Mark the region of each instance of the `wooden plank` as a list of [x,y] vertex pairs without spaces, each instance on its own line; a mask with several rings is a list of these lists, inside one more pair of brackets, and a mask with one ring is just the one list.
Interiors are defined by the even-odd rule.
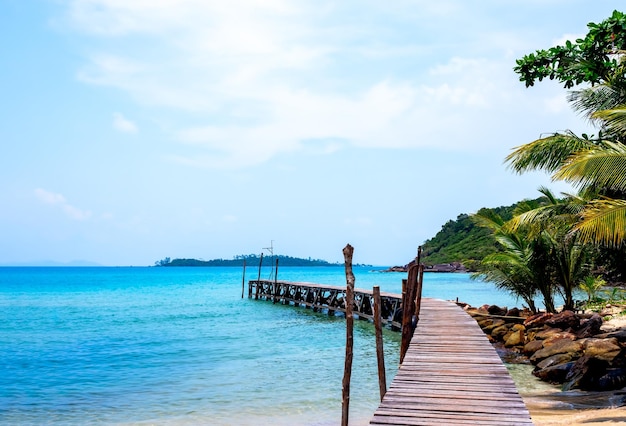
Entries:
[[532,425],[529,413],[506,368],[482,331],[470,316],[453,303],[430,299],[423,299],[419,321],[405,358],[380,405],[369,424],[382,425]]

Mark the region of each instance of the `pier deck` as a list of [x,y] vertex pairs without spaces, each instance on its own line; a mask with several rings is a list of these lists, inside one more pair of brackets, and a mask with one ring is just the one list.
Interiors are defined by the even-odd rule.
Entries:
[[533,425],[530,415],[507,370],[493,347],[475,321],[456,304],[440,300],[424,298],[421,303],[420,317],[404,361],[371,421],[371,425]]
[[[533,425],[530,415],[507,370],[493,347],[474,319],[454,303],[435,299],[422,298],[418,323],[403,362],[371,421],[371,425],[473,425],[516,426]],[[248,297],[327,311],[331,315],[336,311],[345,312],[345,287],[332,286],[298,282],[255,280],[249,282]],[[382,293],[382,321],[398,329],[402,326],[397,315],[401,307],[402,295]],[[354,314],[367,319],[373,319],[372,291],[355,288],[355,301]]]

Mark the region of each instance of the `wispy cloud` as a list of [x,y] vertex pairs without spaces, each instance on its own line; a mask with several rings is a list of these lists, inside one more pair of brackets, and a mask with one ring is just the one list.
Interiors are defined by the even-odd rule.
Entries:
[[79,220],[81,221],[89,219],[93,214],[89,211],[80,209],[68,203],[66,199],[62,194],[49,191],[39,188],[34,190],[35,196],[42,202],[46,204],[58,207],[69,217],[75,220]]
[[117,130],[124,133],[137,133],[138,129],[135,123],[130,120],[126,118],[120,113],[113,113],[113,127]]
[[[511,71],[514,62],[509,50],[520,41],[500,30],[498,37],[488,37],[468,27],[467,38],[476,40],[471,49],[463,48],[460,40],[432,27],[443,12],[452,14],[450,26],[463,20],[465,3],[449,0],[434,8],[429,2],[400,2],[389,9],[370,4],[367,9],[350,2],[343,4],[280,0],[234,0],[230,2],[191,0],[125,1],[115,0],[73,0],[68,15],[71,25],[99,41],[78,76],[87,83],[114,87],[131,95],[137,102],[150,107],[192,113],[194,122],[166,117],[175,138],[183,145],[170,156],[180,163],[213,167],[242,167],[262,163],[281,153],[297,151],[310,152],[311,141],[341,140],[351,146],[397,148],[437,147],[484,150],[499,142],[466,132],[468,128],[490,128],[508,121],[500,116],[520,108],[519,94],[524,90]],[[138,131],[135,125],[120,115],[114,120],[119,131]],[[364,21],[347,20],[351,7]],[[318,152],[334,152],[323,147]]]

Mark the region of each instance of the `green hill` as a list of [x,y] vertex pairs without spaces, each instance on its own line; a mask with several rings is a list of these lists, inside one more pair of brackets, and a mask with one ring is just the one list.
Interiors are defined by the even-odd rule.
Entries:
[[[460,262],[468,269],[475,270],[479,262],[486,256],[497,251],[498,246],[491,230],[476,225],[469,214],[460,214],[457,219],[448,221],[437,234],[422,245],[422,260],[425,265],[445,264],[455,262]],[[478,211],[490,211],[507,220],[513,217],[513,212],[519,203],[493,208],[484,208]]]

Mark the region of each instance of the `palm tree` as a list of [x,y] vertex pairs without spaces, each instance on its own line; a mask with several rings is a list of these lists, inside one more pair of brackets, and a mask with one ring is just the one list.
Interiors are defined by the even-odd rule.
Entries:
[[572,225],[579,221],[580,214],[585,205],[585,200],[579,197],[565,194],[565,198],[559,199],[547,188],[543,187],[538,190],[543,194],[545,202],[539,206],[527,203],[520,205],[526,210],[518,210],[516,215],[510,221],[503,225],[504,231],[515,232],[523,228],[531,241],[535,241],[534,249],[539,253],[535,254],[544,258],[543,263],[550,273],[545,278],[553,284],[546,289],[559,291],[564,301],[564,309],[574,309],[573,293],[587,274],[588,266],[589,250],[580,240],[578,234],[570,232]]
[[547,269],[543,263],[545,257],[540,256],[539,241],[528,239],[526,234],[520,230],[513,231],[505,230],[504,226],[506,222],[498,215],[490,211],[481,211],[471,217],[478,225],[489,228],[494,232],[496,240],[502,247],[502,251],[488,255],[481,261],[480,271],[472,275],[474,279],[479,278],[495,284],[497,288],[507,291],[523,300],[534,314],[537,310],[534,299],[539,294],[543,295],[546,311],[554,312],[553,290],[550,288],[552,281],[545,279]]

